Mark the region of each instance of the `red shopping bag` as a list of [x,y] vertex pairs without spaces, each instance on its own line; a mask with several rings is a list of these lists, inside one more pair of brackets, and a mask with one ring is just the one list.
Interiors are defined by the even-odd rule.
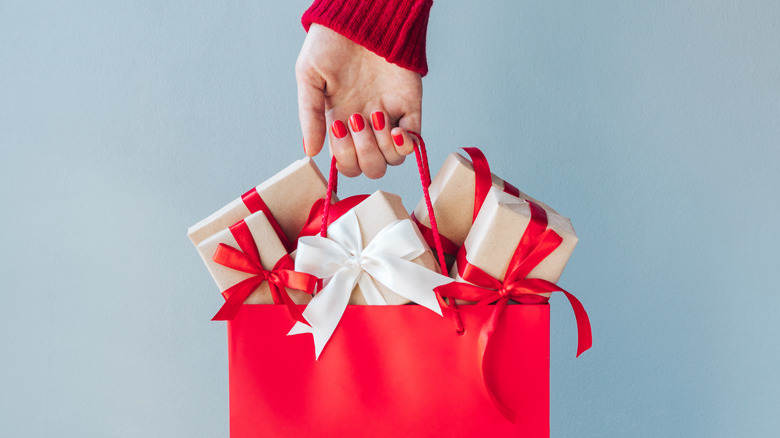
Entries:
[[286,336],[290,326],[290,316],[285,307],[273,305],[244,305],[234,320],[228,322],[230,389],[230,429],[232,438],[279,437],[454,437],[499,436],[549,437],[549,305],[508,305],[491,339],[489,369],[486,373],[501,400],[517,413],[516,421],[512,423],[501,414],[489,397],[482,376],[480,359],[477,355],[480,331],[491,315],[492,306],[460,306],[465,332],[459,336],[450,318],[443,318],[418,305],[392,306],[349,306],[321,357],[316,362],[310,337]]
[[[230,429],[232,438],[267,437],[454,437],[499,436],[549,437],[549,305],[542,301],[537,304],[506,305],[509,297],[503,295],[498,305],[449,305],[439,298],[445,310],[445,318],[419,305],[385,306],[348,306],[318,361],[309,336],[288,336],[292,321],[287,308],[281,305],[244,305],[228,323],[230,390]],[[330,203],[330,195],[335,192],[336,168],[333,160],[326,197],[319,216],[313,213],[305,230],[324,236],[328,224],[349,206]],[[415,150],[432,229],[431,235],[442,269],[446,273],[442,248],[427,189],[431,182],[423,142]],[[584,308],[573,298],[581,337],[578,353],[590,346],[590,330]]]

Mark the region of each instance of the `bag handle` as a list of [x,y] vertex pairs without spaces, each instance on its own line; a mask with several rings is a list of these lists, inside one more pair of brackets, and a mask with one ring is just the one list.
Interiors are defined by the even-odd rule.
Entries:
[[[417,165],[427,210],[431,221],[431,227],[433,232],[435,249],[442,273],[446,275],[447,270],[444,255],[432,204],[429,193],[429,188],[431,180],[426,147],[424,142],[420,135],[414,132],[409,131],[418,141],[413,140],[413,148],[415,153]],[[323,207],[322,220],[320,234],[323,238],[327,236],[328,219],[330,214],[330,209],[332,201],[332,195],[337,192],[338,174],[335,155],[331,161],[326,198]]]
[[[408,131],[413,137],[413,146],[424,198],[433,233],[436,255],[443,275],[447,275],[447,270],[442,243],[429,193],[429,187],[431,183],[431,179],[426,146],[424,141],[418,133],[412,131]],[[327,228],[333,194],[337,192],[338,172],[336,166],[336,159],[334,155],[331,161],[326,197],[323,207],[320,234],[323,238],[327,236]],[[465,330],[454,299],[450,299],[449,304],[436,292],[437,299],[443,308],[453,311],[458,334],[463,334]]]

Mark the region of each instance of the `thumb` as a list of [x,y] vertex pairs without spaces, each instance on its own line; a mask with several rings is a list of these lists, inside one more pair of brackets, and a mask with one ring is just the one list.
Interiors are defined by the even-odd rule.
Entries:
[[391,132],[396,147],[396,151],[401,155],[410,155],[413,151],[413,136],[409,134],[410,131],[415,133],[420,134],[421,130],[421,113],[419,109],[413,112],[405,114],[398,122],[398,127],[394,128]]
[[298,98],[299,116],[303,138],[304,152],[309,156],[315,156],[321,151],[325,139],[326,129],[324,85],[324,81],[322,81],[322,88],[300,77],[297,79],[298,87]]

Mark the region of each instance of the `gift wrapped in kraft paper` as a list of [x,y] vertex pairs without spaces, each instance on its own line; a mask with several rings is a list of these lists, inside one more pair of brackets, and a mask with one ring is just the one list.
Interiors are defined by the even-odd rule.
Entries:
[[188,229],[188,236],[195,246],[214,234],[229,227],[257,211],[265,212],[287,252],[292,252],[297,238],[307,219],[311,208],[314,202],[325,195],[327,188],[327,183],[319,169],[311,158],[307,157],[293,163],[275,175],[199,222]]
[[[390,223],[399,220],[407,220],[411,217],[403,205],[401,198],[397,195],[379,190],[364,200],[351,210],[357,218],[363,249]],[[411,227],[420,241],[420,245],[424,248],[424,252],[410,261],[437,273],[441,271],[430,248],[422,237],[417,227]],[[375,282],[377,288],[388,305],[408,304],[410,300],[395,293],[382,284]],[[350,294],[349,304],[364,305],[368,304],[359,283]],[[328,237],[333,238],[331,228],[338,228],[344,221],[343,217],[333,222],[330,226],[328,232]]]
[[319,236],[306,236],[299,239],[295,266],[296,270],[324,279],[324,287],[314,297],[302,314],[309,325],[299,322],[290,330],[289,335],[311,333],[314,339],[315,357],[319,356],[339,322],[348,304],[396,305],[414,302],[441,315],[441,311],[433,288],[453,281],[441,273],[432,252],[404,207],[399,196],[381,191],[377,191],[329,225],[327,231],[327,238]]
[[[492,308],[490,317],[480,329],[480,341],[477,351],[485,387],[491,399],[502,414],[511,421],[523,416],[524,406],[495,379],[494,374],[503,365],[492,344],[503,336],[525,337],[527,333],[502,333],[502,323],[512,308],[537,309],[549,309],[546,303],[552,292],[562,292],[570,302],[576,318],[578,336],[577,355],[589,349],[592,343],[589,320],[583,306],[576,297],[556,284],[577,241],[571,222],[558,214],[547,210],[535,202],[524,200],[491,186],[471,229],[457,255],[457,260],[452,272],[456,282],[435,288],[440,295],[465,303],[493,304],[489,306],[463,306],[476,308],[487,307]],[[549,324],[543,342],[549,349]],[[549,363],[542,371],[546,380],[549,375]],[[518,306],[506,306],[513,301],[524,305]]]
[[[457,247],[462,246],[471,228],[474,217],[476,177],[474,167],[471,161],[457,153],[451,153],[445,161],[440,170],[432,180],[429,191],[440,235],[451,242]],[[516,194],[521,198],[531,200],[541,205],[549,211],[554,212],[551,208],[525,194],[492,173],[489,173],[492,186]],[[424,200],[420,200],[414,211],[414,215],[421,225],[428,228],[431,226]],[[445,244],[445,252],[454,254],[457,248],[453,247],[448,250]]]
[[[532,220],[532,205],[524,199],[518,198],[493,187],[489,191],[469,233],[465,240],[462,251],[467,261],[498,281],[504,282],[508,267]],[[525,277],[542,279],[553,283],[557,282],[578,241],[570,220],[562,216],[548,207],[532,200],[546,212],[547,229],[551,229],[561,237],[561,243],[537,264]],[[461,281],[458,263],[451,269],[451,276]],[[544,293],[538,295],[548,298],[551,293]]]
[[[290,257],[264,213],[260,211],[252,214],[230,227],[222,230],[204,240],[197,245],[197,249],[219,289],[223,293],[238,284],[248,280],[264,270],[270,273],[278,266],[281,259]],[[274,298],[272,291],[272,282],[267,279],[258,284],[250,294],[243,300],[243,304],[281,304],[280,297]],[[237,257],[256,262],[258,258],[262,269],[221,264],[217,253],[222,245],[223,259],[230,261]],[[296,304],[307,304],[311,299],[311,291],[305,291],[288,288],[284,288],[287,295]],[[294,261],[290,258],[287,266],[282,267],[290,271],[294,269]],[[246,242],[238,242],[242,239],[251,239],[254,243],[254,249],[250,241],[248,250]],[[244,254],[235,254],[230,248]],[[267,273],[262,275],[270,277]]]

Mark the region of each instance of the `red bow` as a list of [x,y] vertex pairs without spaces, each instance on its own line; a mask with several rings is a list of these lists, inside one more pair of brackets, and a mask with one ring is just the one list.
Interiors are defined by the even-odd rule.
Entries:
[[259,252],[253,237],[245,221],[242,220],[229,228],[241,250],[236,249],[226,244],[220,243],[213,257],[214,262],[232,269],[253,275],[222,292],[226,301],[212,320],[231,320],[235,317],[246,298],[258,288],[263,282],[267,281],[275,304],[286,304],[292,318],[303,323],[307,324],[296,304],[292,300],[285,289],[287,287],[294,289],[301,290],[310,294],[314,292],[317,282],[317,278],[311,275],[294,271],[294,263],[289,254],[284,254],[270,271],[262,267]]
[[577,323],[578,337],[577,357],[592,346],[592,339],[589,319],[584,308],[577,298],[555,284],[546,280],[526,277],[534,268],[561,244],[563,238],[551,229],[547,229],[547,215],[545,210],[535,203],[528,201],[531,212],[531,219],[510,262],[503,283],[467,261],[465,246],[458,252],[457,262],[459,275],[467,282],[473,283],[454,282],[434,289],[443,297],[448,297],[486,304],[497,301],[491,316],[480,333],[480,357],[484,382],[490,397],[505,417],[514,422],[515,412],[499,400],[490,386],[486,377],[485,351],[496,328],[501,315],[510,298],[526,304],[544,303],[548,300],[538,294],[559,291],[566,295],[574,311]]

